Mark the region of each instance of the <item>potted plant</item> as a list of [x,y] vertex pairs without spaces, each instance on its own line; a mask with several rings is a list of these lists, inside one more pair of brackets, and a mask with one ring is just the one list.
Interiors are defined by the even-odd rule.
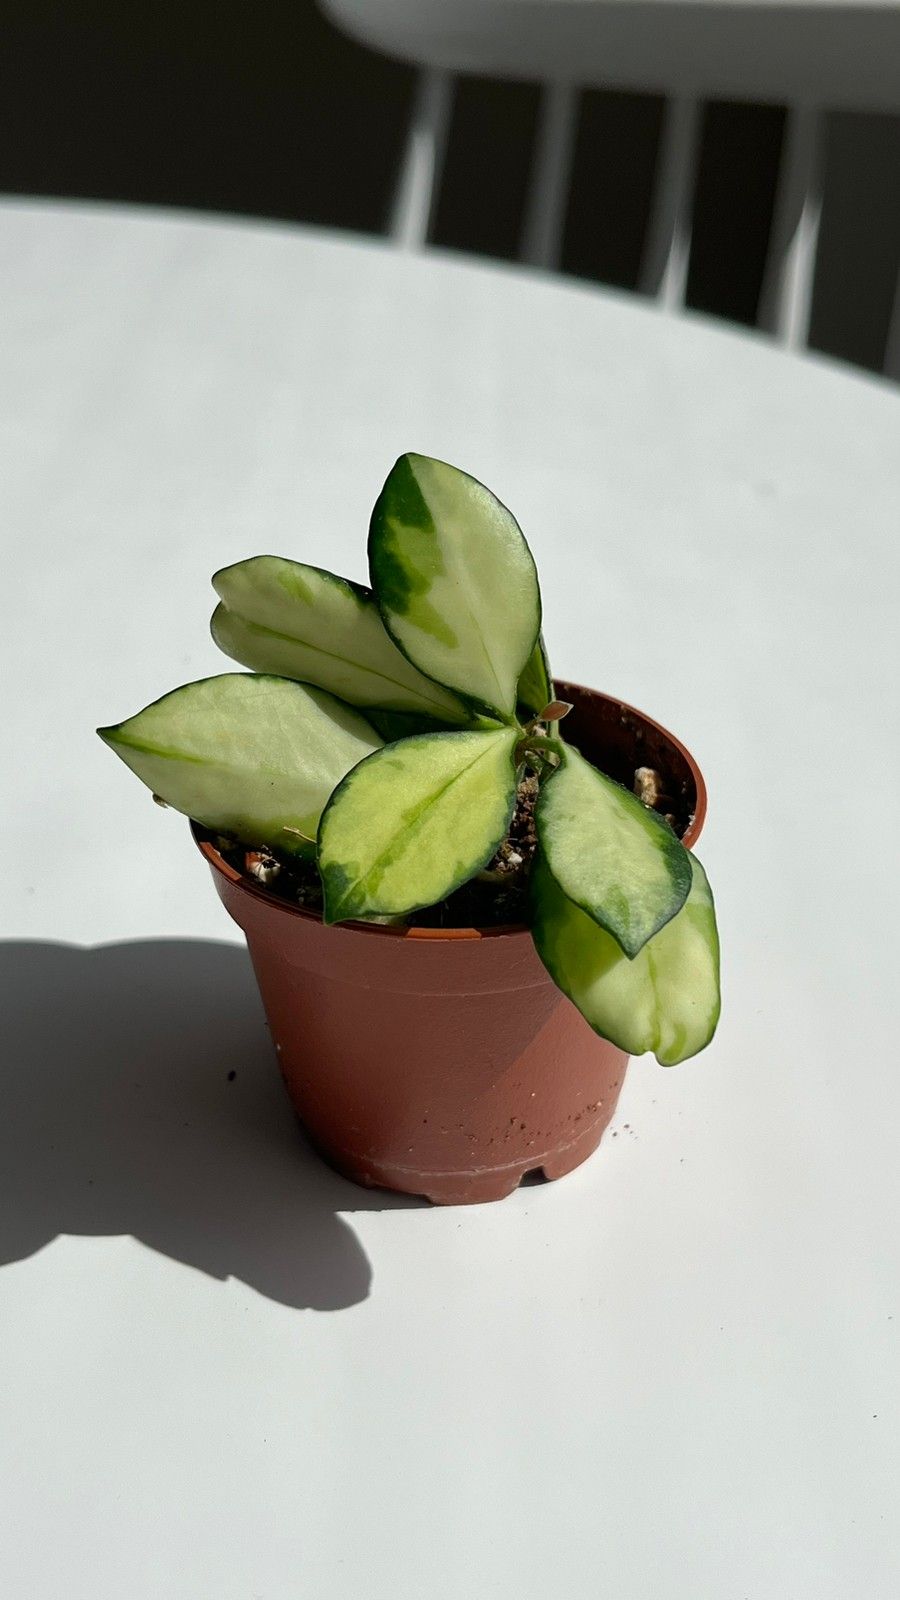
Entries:
[[212,634],[225,653],[250,669],[185,685],[100,735],[162,802],[187,815],[228,912],[245,932],[284,1079],[309,1134],[331,1161],[353,1178],[450,1202],[499,1199],[534,1168],[553,1178],[572,1169],[594,1150],[614,1111],[629,1055],[652,1050],[663,1065],[681,1061],[709,1043],[719,1014],[718,943],[712,897],[704,871],[691,851],[706,809],[703,779],[684,747],[648,718],[606,695],[552,681],[541,630],[541,601],[534,561],[515,519],[488,489],[465,473],[428,457],[404,455],[389,474],[372,515],[368,546],[371,590],[290,559],[258,556],[217,572]]

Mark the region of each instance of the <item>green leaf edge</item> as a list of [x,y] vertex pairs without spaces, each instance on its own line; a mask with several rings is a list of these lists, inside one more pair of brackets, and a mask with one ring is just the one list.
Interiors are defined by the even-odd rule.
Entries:
[[[554,682],[543,634],[541,629],[531,653],[519,678],[517,689],[517,706],[525,710],[528,715],[526,720],[538,715],[552,701],[554,694]],[[541,694],[534,699],[540,698],[541,704],[536,704],[521,694],[523,684],[536,658],[542,675]]]
[[[445,683],[418,664],[394,632],[380,600],[377,573],[377,555],[373,548],[373,542],[377,536],[375,525],[388,482],[399,464],[409,456],[420,452],[405,452],[399,456],[388,474],[371,513],[367,542],[367,554],[372,592],[384,626],[392,641],[414,668],[452,695],[456,695],[476,715],[502,726],[519,726],[516,703],[508,713]],[[517,679],[517,683],[531,660],[542,631],[543,605],[537,564],[527,540],[515,516],[494,491],[471,474],[440,458],[424,457],[461,474],[491,495],[511,518],[521,538],[534,572],[538,615],[536,631]]]
[[[348,703],[317,685],[284,678],[276,674],[255,673],[249,670],[242,672],[215,673],[177,685],[149,702],[138,712],[116,724],[96,728],[95,732],[105,745],[114,750],[117,745],[146,753],[201,766],[209,765],[203,758],[184,754],[130,739],[112,737],[129,721],[177,693],[225,677],[241,677],[284,683],[314,690],[316,694],[325,696],[371,727],[376,737],[382,737],[370,723],[361,709]],[[282,853],[315,861],[318,851],[317,842],[298,838],[296,846],[278,845]],[[188,820],[203,829],[209,826],[188,815]],[[378,749],[371,754],[381,753]],[[381,748],[387,748],[387,741]]]
[[[687,883],[682,896],[675,905],[657,924],[653,931],[638,943],[633,945],[623,940],[617,930],[587,900],[579,898],[562,885],[554,873],[541,843],[543,857],[546,867],[563,894],[582,910],[613,938],[628,960],[633,960],[648,942],[680,912],[690,893],[692,884],[692,872],[689,853],[676,834],[660,815],[651,808],[646,806],[621,783],[604,773],[578,751],[581,758],[602,778],[640,806],[647,815],[655,820],[667,842],[674,846],[673,859],[688,863]],[[546,796],[555,778],[555,773],[541,786],[534,814],[537,837],[541,841],[541,815]]]
[[[284,678],[277,674],[259,673],[247,669],[242,671],[229,671],[222,673],[211,673],[175,686],[151,700],[137,712],[117,723],[96,728],[95,733],[109,746],[119,743],[127,747],[200,765],[208,764],[200,757],[184,756],[179,752],[165,750],[133,740],[113,738],[126,724],[178,693],[224,678],[247,678],[296,684],[298,680]],[[336,696],[314,684],[301,684],[300,687],[314,689],[317,693],[326,695],[354,715],[359,715],[363,721],[367,720],[359,709],[342,701]]]
[[[316,844],[316,856],[323,887],[323,922],[330,926],[346,922],[365,921],[369,918],[386,915],[408,916],[421,909],[429,909],[440,902],[433,899],[423,900],[407,908],[403,913],[387,912],[371,906],[364,912],[358,911],[346,916],[332,917],[329,913],[327,880],[321,864],[322,836],[328,814],[337,801],[341,792],[354,776],[375,757],[386,751],[439,738],[453,737],[455,733],[496,732],[495,728],[453,730],[449,733],[421,734],[384,744],[383,748],[365,757],[344,776],[327,801],[320,818]],[[445,899],[465,884],[490,861],[508,834],[517,799],[517,769],[510,760],[510,792],[505,821],[501,830],[480,862],[455,880],[440,899]],[[516,745],[511,742],[511,751]]]
[[227,606],[227,602],[223,600],[218,585],[220,579],[236,568],[245,567],[249,562],[262,560],[285,561],[292,565],[306,568],[350,594],[355,600],[363,602],[373,598],[372,592],[367,586],[309,562],[302,562],[293,557],[277,555],[271,552],[259,552],[253,556],[245,557],[219,568],[213,573],[210,582],[221,602]]
[[[222,610],[233,614],[233,609],[222,596],[217,582],[220,578],[237,567],[246,566],[250,561],[265,560],[284,561],[292,565],[303,567],[345,592],[362,607],[372,602],[392,643],[400,648],[387,627],[375,594],[372,588],[309,562],[301,562],[292,557],[278,556],[268,553],[260,553],[228,564],[215,572],[210,581],[219,600],[210,618],[209,629],[213,642],[229,660],[237,660],[221,644],[216,632],[216,619]],[[470,711],[467,699],[418,667],[402,648],[400,652],[422,677],[442,688],[446,694],[457,699],[462,712]],[[295,641],[292,635],[277,635],[277,631],[241,618],[245,625],[286,639],[314,652],[328,654],[323,648],[299,639]],[[465,729],[471,725],[467,721],[453,722],[434,717],[435,722],[442,730]],[[352,708],[367,714],[378,708],[367,706],[356,707],[352,702],[341,701]],[[322,686],[309,679],[288,679],[319,690]],[[398,716],[416,716],[416,712],[396,712]],[[276,674],[255,673],[256,676],[281,676]],[[334,694],[323,687],[322,692]]]
[[[549,954],[542,950],[539,940],[540,919],[538,915],[540,868],[544,868],[559,889],[558,883],[540,852],[535,858],[531,881],[532,918],[531,929],[532,941],[539,958],[556,986],[576,1008],[596,1035],[629,1055],[635,1054],[591,1021],[582,1011],[561,980],[555,964]],[[709,894],[713,916],[713,932],[715,940],[716,998],[710,1029],[704,1041],[686,1054],[673,1060],[664,1060],[654,1052],[658,1064],[666,1068],[671,1068],[695,1057],[708,1047],[715,1035],[721,1016],[720,944],[713,892],[702,864],[697,862],[703,872]],[[687,850],[691,862],[697,859]]]

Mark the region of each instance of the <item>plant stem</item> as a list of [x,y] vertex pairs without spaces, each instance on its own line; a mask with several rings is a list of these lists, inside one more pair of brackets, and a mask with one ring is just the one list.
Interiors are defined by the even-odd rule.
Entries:
[[562,757],[564,753],[564,746],[561,739],[545,735],[529,735],[525,743],[526,750],[539,750],[546,749],[552,751]]

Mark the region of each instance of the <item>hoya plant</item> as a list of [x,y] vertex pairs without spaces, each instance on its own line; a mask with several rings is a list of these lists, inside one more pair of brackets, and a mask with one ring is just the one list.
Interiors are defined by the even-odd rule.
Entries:
[[373,511],[368,542],[370,589],[293,560],[261,555],[225,568],[212,579],[219,601],[210,625],[217,645],[251,672],[229,673],[183,686],[100,735],[160,800],[232,842],[270,853],[273,864],[303,862],[320,877],[324,922],[406,920],[492,873],[524,792],[531,795],[536,846],[528,858],[511,857],[528,876],[528,917],[535,946],[552,978],[599,1034],[633,1055],[652,1050],[663,1065],[679,1062],[706,1046],[719,1019],[718,942],[712,896],[705,873],[662,814],[590,763],[565,733],[566,704],[556,699],[541,629],[541,600],[534,560],[515,518],[487,488],[466,473],[429,457],[407,453],[394,465]]

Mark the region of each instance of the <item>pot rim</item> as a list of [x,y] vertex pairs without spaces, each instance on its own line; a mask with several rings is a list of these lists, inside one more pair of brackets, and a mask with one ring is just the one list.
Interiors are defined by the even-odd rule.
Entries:
[[[693,816],[681,841],[690,848],[701,832],[707,811],[707,793],[705,781],[696,761],[684,744],[658,721],[617,696],[566,680],[554,680],[554,687],[562,692],[573,690],[582,694],[598,696],[640,719],[665,737],[680,753],[688,764],[695,785],[696,799]],[[502,924],[485,928],[426,928],[385,926],[359,921],[349,921],[334,926],[341,931],[398,939],[442,942],[502,937],[511,938],[530,937],[531,930],[528,924]],[[324,927],[320,915],[280,899],[261,886],[248,882],[247,878],[230,865],[212,842],[201,835],[201,825],[189,818],[189,824],[194,842],[212,869],[249,895],[261,900],[274,911]]]

